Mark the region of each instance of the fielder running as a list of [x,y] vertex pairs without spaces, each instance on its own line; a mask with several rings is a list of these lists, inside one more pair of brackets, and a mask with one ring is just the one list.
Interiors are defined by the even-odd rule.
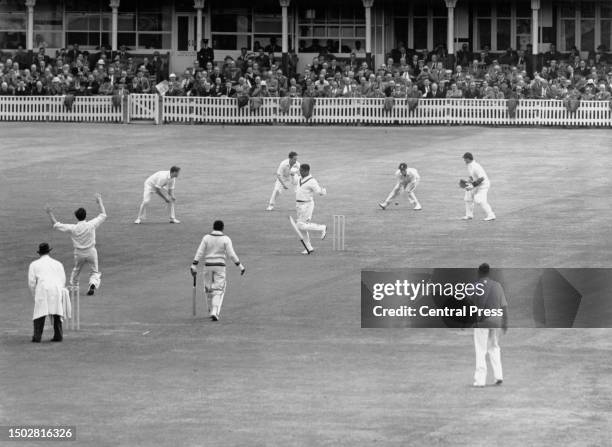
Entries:
[[96,248],[96,229],[106,220],[107,216],[100,193],[95,196],[100,211],[99,215],[90,221],[86,221],[86,210],[82,208],[77,209],[74,214],[78,221],[77,224],[64,224],[59,222],[55,217],[50,206],[46,206],[45,210],[49,216],[54,228],[60,231],[70,233],[74,249],[74,266],[70,278],[70,284],[78,287],[80,271],[86,262],[89,266],[91,270],[89,281],[89,289],[86,295],[94,295],[95,289],[100,287],[101,275],[98,265],[98,254]]
[[274,188],[266,211],[273,211],[277,198],[284,190],[288,190],[290,186],[295,186],[297,182],[297,173],[299,172],[300,164],[297,160],[298,156],[297,152],[291,151],[288,155],[288,159],[282,161],[279,166],[276,173],[276,178]]
[[464,162],[466,163],[469,176],[467,181],[462,180],[460,184],[464,186],[465,192],[464,196],[466,215],[461,219],[466,220],[471,220],[474,216],[474,203],[479,204],[485,213],[485,222],[497,219],[487,200],[487,196],[490,186],[490,182],[486,173],[480,164],[474,161],[474,157],[471,153],[467,152],[463,156]]
[[159,171],[147,178],[144,184],[143,200],[140,206],[138,216],[134,223],[139,225],[146,216],[146,208],[149,203],[154,193],[160,196],[167,204],[170,218],[169,223],[179,224],[180,222],[175,215],[175,203],[176,199],[174,195],[175,183],[181,168],[173,165],[169,171]]
[[214,321],[218,321],[220,317],[220,313],[226,288],[226,257],[228,256],[239,268],[243,276],[247,270],[241,263],[233,248],[232,240],[223,233],[224,227],[223,221],[218,220],[213,223],[213,229],[212,233],[205,235],[202,240],[196,252],[193,263],[190,268],[193,276],[197,275],[197,266],[201,258],[204,258],[205,263],[204,272],[204,287],[210,318]]
[[[414,206],[414,210],[421,210],[422,208],[414,192],[420,181],[420,177],[417,170],[413,168],[408,168],[406,163],[400,163],[395,175],[397,179],[397,183],[387,198],[382,202],[378,204],[384,211],[389,204],[389,203],[403,192],[407,193],[409,202]],[[396,206],[400,204],[395,201]]]
[[318,194],[322,196],[327,194],[326,189],[321,187],[315,178],[310,175],[310,167],[307,163],[300,166],[300,176],[296,190],[296,199],[297,225],[298,229],[305,232],[304,242],[307,248],[301,253],[308,255],[314,251],[310,241],[309,231],[321,231],[321,239],[325,238],[327,229],[326,225],[318,224],[311,222],[312,215],[314,210],[314,194]]

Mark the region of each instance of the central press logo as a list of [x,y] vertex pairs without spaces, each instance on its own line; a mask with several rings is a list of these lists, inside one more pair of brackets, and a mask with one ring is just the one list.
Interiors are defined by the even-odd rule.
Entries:
[[476,268],[444,268],[377,270],[362,270],[361,275],[361,328],[415,328],[476,327],[498,328],[503,326],[530,328],[569,328],[573,327],[600,328],[612,327],[609,317],[612,311],[612,276],[609,269],[504,268],[491,268],[486,263]]

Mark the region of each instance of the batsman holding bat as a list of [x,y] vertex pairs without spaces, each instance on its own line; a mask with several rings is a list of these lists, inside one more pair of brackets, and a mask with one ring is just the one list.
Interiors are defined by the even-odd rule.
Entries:
[[327,194],[326,189],[321,187],[315,178],[310,175],[310,165],[305,163],[300,166],[300,176],[296,190],[296,221],[291,220],[292,225],[295,223],[294,229],[297,228],[299,236],[303,233],[302,243],[306,249],[301,254],[310,255],[314,250],[310,238],[309,231],[317,231],[321,232],[321,239],[325,238],[327,229],[326,225],[318,224],[311,221],[314,209],[314,195],[317,194],[323,196]]
[[174,191],[176,179],[179,175],[180,167],[172,166],[169,171],[159,171],[147,178],[144,184],[143,200],[140,206],[138,216],[134,223],[139,225],[146,216],[146,208],[150,202],[153,194],[157,194],[167,203],[170,218],[169,222],[177,224],[181,222],[175,216],[175,203],[176,199],[174,195]]
[[245,275],[246,269],[240,262],[234,250],[231,239],[223,233],[224,227],[223,221],[218,220],[213,223],[213,229],[212,233],[205,235],[202,240],[196,252],[193,263],[190,268],[193,276],[197,275],[197,266],[201,258],[204,258],[205,265],[204,272],[204,289],[207,301],[210,318],[214,321],[219,320],[226,287],[226,257],[229,257],[241,271],[241,275]]
[[471,220],[474,216],[474,203],[479,204],[486,214],[485,221],[495,220],[497,218],[487,200],[487,196],[490,185],[489,179],[486,173],[480,164],[474,161],[474,157],[471,153],[467,152],[463,155],[463,159],[467,166],[469,175],[469,179],[460,179],[459,186],[465,190],[464,198],[466,213],[462,220]]

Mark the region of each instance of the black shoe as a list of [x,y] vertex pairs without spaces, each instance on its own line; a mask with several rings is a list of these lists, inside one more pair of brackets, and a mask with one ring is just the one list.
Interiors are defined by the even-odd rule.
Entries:
[[39,339],[35,339],[37,338],[32,337],[31,342],[34,343],[41,343],[41,340]]
[[91,284],[87,293],[88,296],[90,296],[94,295],[96,286],[92,284],[92,286]]
[[499,379],[501,380],[497,380],[495,383],[496,386],[499,386],[503,384],[503,380]]
[[54,337],[49,341],[54,342],[62,342],[63,340],[63,338],[58,338]]

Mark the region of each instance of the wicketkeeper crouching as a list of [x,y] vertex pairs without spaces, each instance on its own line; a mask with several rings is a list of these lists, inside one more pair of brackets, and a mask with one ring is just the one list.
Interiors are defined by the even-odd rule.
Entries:
[[231,239],[223,233],[224,225],[223,221],[218,220],[213,223],[213,232],[205,235],[202,240],[196,252],[193,263],[190,268],[193,276],[197,275],[197,266],[202,256],[205,262],[204,273],[204,289],[207,300],[208,309],[210,317],[214,322],[219,320],[226,287],[226,259],[227,255],[240,269],[241,275],[245,274],[246,270],[245,266],[240,263],[239,259],[234,250]]

